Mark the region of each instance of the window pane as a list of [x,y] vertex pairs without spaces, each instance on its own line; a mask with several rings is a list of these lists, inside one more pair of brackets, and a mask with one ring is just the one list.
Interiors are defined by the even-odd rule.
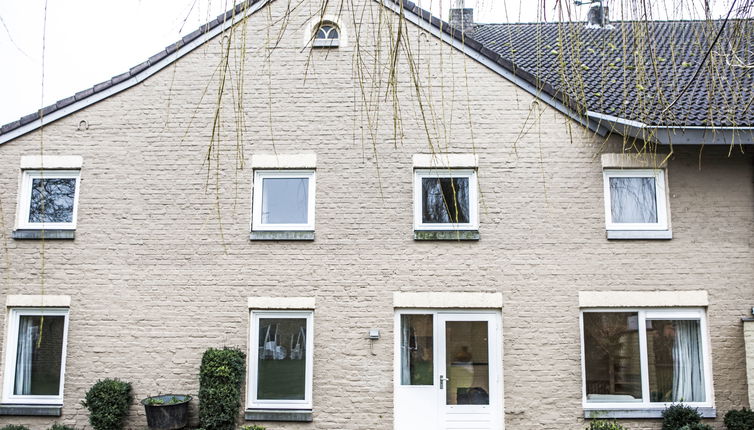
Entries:
[[422,223],[469,223],[469,178],[422,178]]
[[640,402],[642,395],[640,353],[638,323],[638,312],[607,312],[603,313],[585,312],[583,316],[586,392],[588,402]]
[[401,385],[433,385],[433,315],[401,315]]
[[263,178],[262,212],[261,216],[263,224],[306,224],[308,221],[308,198],[309,178]]
[[257,386],[257,399],[262,400],[304,400],[306,384],[306,318],[259,318],[259,344]]
[[704,374],[702,363],[702,342],[700,330],[700,324],[698,320],[647,320],[647,347],[649,374],[650,397],[652,402],[705,402]]
[[59,395],[65,317],[61,316],[20,316],[16,361],[14,395]]
[[611,205],[612,221],[615,223],[657,223],[656,183],[654,177],[609,177],[611,200]]
[[72,222],[76,180],[75,178],[34,178],[32,181],[29,216],[29,222],[62,223]]
[[338,30],[335,28],[333,26],[328,34],[328,39],[338,39]]
[[487,321],[447,321],[446,326],[446,358],[447,380],[446,399],[447,405],[462,405],[466,404],[489,405],[489,364],[488,325]]

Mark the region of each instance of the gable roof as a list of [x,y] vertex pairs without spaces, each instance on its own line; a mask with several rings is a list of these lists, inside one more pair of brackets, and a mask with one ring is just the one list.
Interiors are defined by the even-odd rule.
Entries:
[[73,95],[0,127],[0,144],[6,142],[74,112],[137,84],[166,67],[210,39],[259,9],[265,4],[272,0],[245,0],[180,39],[136,66],[121,74],[115,76],[90,88],[80,91]]
[[[569,97],[576,104],[589,112],[615,116],[653,126],[698,127],[741,127],[754,126],[754,53],[754,20],[731,20],[723,27],[723,21],[686,21],[614,22],[607,28],[587,26],[583,23],[485,24],[475,26],[467,35],[487,48],[509,59],[514,66],[525,70]],[[722,28],[722,32],[710,55],[704,62],[705,54]]]
[[[753,85],[751,68],[728,65],[731,75],[722,79],[738,83],[724,95],[714,95],[700,108],[703,92],[719,88],[717,84],[712,85],[690,79],[687,73],[675,77],[679,62],[673,61],[673,67],[665,69],[653,67],[654,76],[671,77],[670,82],[692,82],[669,113],[648,109],[678,92],[663,79],[664,85],[653,88],[664,91],[664,98],[638,95],[652,89],[650,79],[638,79],[643,69],[646,77],[646,67],[637,67],[642,61],[632,63],[618,76],[619,67],[606,66],[616,74],[606,79],[611,84],[620,84],[596,90],[605,80],[605,60],[610,57],[605,45],[612,51],[630,50],[641,42],[634,27],[625,24],[625,31],[614,31],[609,37],[603,33],[609,30],[588,28],[580,23],[478,24],[466,34],[408,0],[373,0],[397,13],[404,13],[407,18],[506,78],[557,110],[601,136],[614,132],[641,138],[653,138],[662,143],[670,143],[670,135],[685,134],[687,129],[705,129],[711,127],[734,128],[737,137],[743,129],[743,142],[739,139],[737,143],[754,143]],[[137,84],[254,12],[273,0],[246,0],[126,72],[0,127],[0,144],[13,139]],[[655,30],[660,37],[653,45],[655,59],[663,57],[656,52],[676,55],[678,49],[668,51],[660,49],[663,42],[677,46],[676,41],[692,33],[699,38],[686,47],[702,47],[702,24],[715,25],[705,21],[641,22]],[[738,47],[738,59],[747,64],[754,62],[754,53],[745,50],[751,43]],[[735,27],[747,33],[751,41],[753,24],[750,20],[740,20]],[[712,143],[730,143],[733,135],[727,132],[718,135],[714,129]],[[708,132],[695,130],[685,143],[701,143]],[[542,49],[563,45],[562,53],[542,55]],[[691,33],[675,30],[671,24],[683,24],[693,29]],[[603,49],[581,49],[587,39]],[[588,83],[573,85],[584,80],[572,73],[576,70],[587,78]],[[666,134],[660,135],[645,131],[664,127]],[[655,122],[648,124],[636,119],[656,118]],[[711,113],[713,119],[705,121],[703,113]],[[714,106],[725,106],[727,110],[718,112]],[[680,68],[696,70],[681,62]],[[661,123],[666,118],[673,118],[670,122]],[[745,100],[748,104],[737,110]],[[639,99],[643,102],[630,102]]]

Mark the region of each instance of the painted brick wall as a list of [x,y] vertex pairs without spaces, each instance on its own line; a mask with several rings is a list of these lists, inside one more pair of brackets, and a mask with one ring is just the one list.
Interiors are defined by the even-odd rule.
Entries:
[[[406,42],[418,67],[409,67],[406,48],[400,51],[392,92],[387,24],[396,31],[397,17],[366,0],[345,4],[341,21],[350,43],[336,50],[304,50],[304,24],[319,13],[313,0],[285,14],[287,2],[279,1],[247,21],[245,52],[239,38],[233,38],[218,130],[219,142],[210,145],[217,99],[222,37],[213,40],[141,84],[0,147],[0,236],[2,240],[3,294],[62,294],[72,296],[62,422],[88,428],[86,410],[78,403],[97,378],[118,377],[133,382],[137,400],[158,392],[197,393],[199,361],[205,348],[227,345],[248,348],[248,296],[316,296],[314,371],[314,424],[269,424],[270,429],[372,429],[392,427],[393,291],[503,292],[505,422],[507,430],[582,428],[578,290],[707,290],[716,404],[719,413],[746,405],[747,388],[740,320],[752,305],[752,156],[741,148],[677,147],[669,164],[670,205],[674,237],[671,241],[606,241],[600,153],[620,149],[621,141],[593,136],[504,79],[408,24]],[[412,155],[433,150],[478,154],[481,195],[480,242],[415,242],[412,238]],[[249,242],[251,171],[245,164],[253,153],[317,153],[316,242]],[[20,156],[40,153],[84,156],[76,241],[15,241],[9,238],[15,221]],[[2,417],[0,423],[21,423],[42,430],[54,420]],[[141,406],[133,404],[128,427],[141,428],[146,424]],[[377,327],[384,334],[370,355],[367,331]],[[625,422],[632,429],[659,428],[658,420]],[[81,120],[89,121],[89,130],[76,131]],[[234,115],[234,102],[244,108],[241,116]],[[399,107],[399,129],[393,117]],[[236,133],[239,118],[244,134]],[[354,15],[363,23],[354,28]]]
[[745,345],[748,388],[748,396],[749,404],[754,403],[754,321],[748,320],[743,323],[743,328]]

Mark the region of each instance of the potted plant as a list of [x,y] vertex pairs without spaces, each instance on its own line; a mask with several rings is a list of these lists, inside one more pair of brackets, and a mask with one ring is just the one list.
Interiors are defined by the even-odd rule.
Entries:
[[192,398],[190,395],[166,394],[144,398],[140,403],[144,405],[147,418],[147,423],[149,428],[163,430],[176,430],[187,426],[188,422],[188,405]]

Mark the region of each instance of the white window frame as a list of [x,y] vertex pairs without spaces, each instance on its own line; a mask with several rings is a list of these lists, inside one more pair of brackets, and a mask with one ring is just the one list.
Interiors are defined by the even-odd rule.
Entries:
[[[41,230],[46,229],[75,230],[78,210],[78,202],[80,191],[80,170],[49,170],[38,169],[34,170],[23,170],[21,183],[17,216],[17,229],[32,229]],[[29,222],[29,217],[32,187],[33,180],[42,178],[45,179],[56,179],[61,178],[65,179],[72,178],[76,179],[72,218],[72,222],[68,223],[39,223]]]
[[[478,215],[478,194],[477,171],[474,169],[451,169],[440,168],[436,169],[414,169],[414,230],[478,230],[479,226]],[[427,178],[469,178],[469,223],[426,223],[422,222],[422,179]]]
[[[9,308],[8,329],[6,337],[5,372],[3,380],[3,402],[11,404],[36,404],[63,405],[64,389],[69,313],[68,308]],[[59,395],[55,396],[43,395],[17,395],[13,394],[15,383],[19,323],[21,316],[64,316],[64,323],[63,340],[62,344]]]
[[[315,224],[316,176],[315,170],[311,169],[301,169],[297,170],[254,170],[254,177],[252,195],[252,220],[251,231],[314,231]],[[267,178],[308,179],[308,196],[307,223],[295,224],[274,224],[272,223],[262,224],[262,217],[263,180]]]
[[[252,409],[312,409],[313,352],[314,343],[313,318],[313,310],[297,310],[293,311],[271,310],[250,310],[250,336],[249,359],[247,381],[247,408]],[[266,400],[257,398],[259,327],[259,318],[273,318],[306,319],[306,348],[305,395],[303,400]]]
[[[705,402],[675,402],[697,408],[712,408],[714,404],[712,382],[711,356],[707,322],[705,309],[698,308],[583,308],[580,313],[581,364],[582,372],[582,403],[585,410],[627,409],[631,410],[642,409],[658,409],[662,410],[674,404],[674,402],[651,402],[650,395],[646,330],[646,319],[677,320],[700,320],[700,331],[702,338],[702,351],[705,388]],[[637,313],[638,317],[639,343],[642,390],[642,397],[641,402],[587,402],[584,324],[584,313],[609,313],[607,312]]]
[[[603,169],[606,230],[613,231],[661,231],[669,229],[668,216],[668,199],[666,175],[666,169]],[[615,223],[612,219],[610,183],[610,178],[616,178],[619,177],[654,177],[657,209],[657,223]]]

